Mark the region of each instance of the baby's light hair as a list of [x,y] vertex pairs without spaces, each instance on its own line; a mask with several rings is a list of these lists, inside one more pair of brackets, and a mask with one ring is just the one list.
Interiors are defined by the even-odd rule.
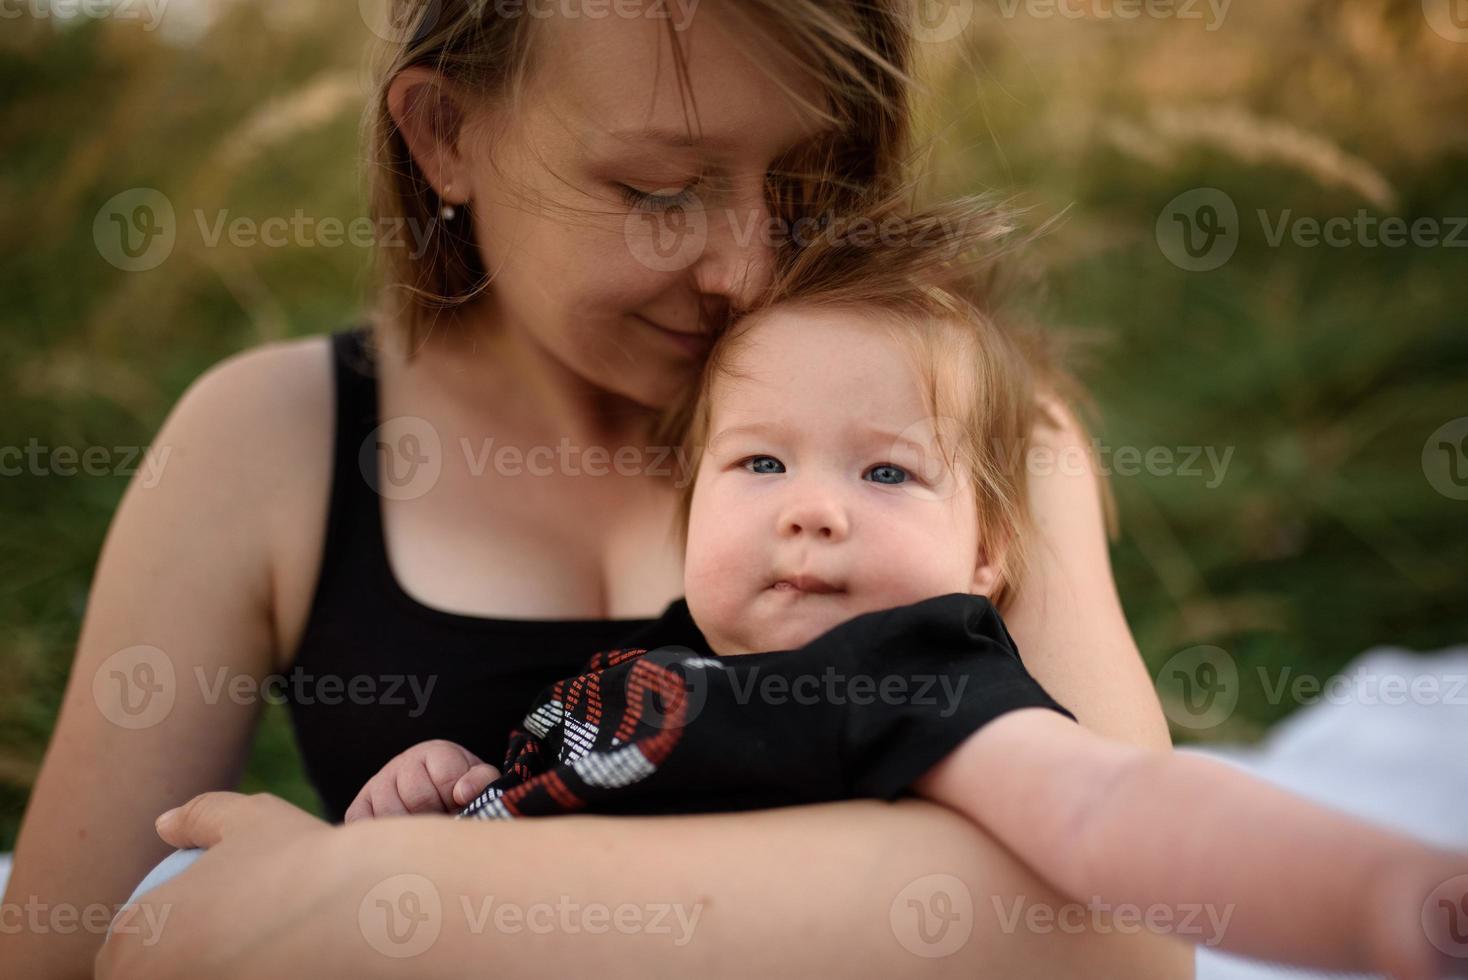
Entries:
[[1029,519],[1026,462],[1036,424],[1058,424],[1041,402],[1076,398],[1079,389],[1059,366],[1055,345],[1042,333],[999,323],[991,310],[992,274],[1014,226],[1006,209],[987,198],[962,198],[913,213],[900,196],[890,196],[863,209],[855,219],[810,230],[803,248],[746,313],[719,333],[694,385],[661,419],[659,442],[679,444],[688,473],[681,486],[675,532],[685,548],[695,480],[710,432],[713,398],[721,381],[736,376],[735,357],[752,330],[775,309],[846,310],[890,316],[891,335],[909,350],[924,382],[928,409],[943,457],[956,476],[970,479],[975,494],[980,542],[999,572],[999,584],[990,598],[1003,609],[1023,573]]

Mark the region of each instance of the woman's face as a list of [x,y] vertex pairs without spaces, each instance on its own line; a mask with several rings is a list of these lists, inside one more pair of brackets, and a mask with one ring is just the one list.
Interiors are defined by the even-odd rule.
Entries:
[[[679,33],[689,52],[688,90],[696,102],[701,133],[692,139],[664,21],[640,17],[557,17],[541,24],[537,59],[520,115],[471,136],[460,193],[468,192],[477,240],[493,283],[483,298],[492,321],[523,333],[587,383],[649,407],[662,407],[688,380],[707,349],[702,333],[768,282],[773,258],[765,175],[780,157],[825,126],[746,56],[709,4],[704,4]],[[796,89],[818,105],[821,93]]]

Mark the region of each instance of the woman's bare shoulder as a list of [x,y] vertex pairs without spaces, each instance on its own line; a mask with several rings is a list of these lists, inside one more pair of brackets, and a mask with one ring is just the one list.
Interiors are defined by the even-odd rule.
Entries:
[[215,476],[237,479],[241,489],[278,496],[280,490],[299,491],[301,481],[329,475],[311,473],[312,467],[298,465],[325,452],[329,456],[334,411],[329,342],[324,336],[269,343],[239,352],[213,365],[194,380],[175,405],[158,436],[161,444],[187,450],[216,468]]
[[323,335],[263,344],[234,354],[204,371],[183,394],[158,438],[194,453],[213,470],[222,492],[212,497],[221,517],[249,524],[266,548],[277,653],[282,667],[299,640],[316,580],[324,537],[332,471],[335,401],[330,339]]

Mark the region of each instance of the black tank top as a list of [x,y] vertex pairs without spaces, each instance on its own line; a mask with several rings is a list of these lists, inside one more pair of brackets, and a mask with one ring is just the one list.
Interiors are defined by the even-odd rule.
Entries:
[[336,405],[332,482],[322,561],[309,616],[283,693],[308,777],[320,795],[326,817],[337,823],[363,784],[396,754],[421,741],[443,738],[461,744],[495,766],[503,761],[508,736],[545,685],[578,671],[594,652],[635,642],[684,642],[698,649],[702,640],[679,599],[657,619],[516,620],[460,615],[423,605],[403,590],[388,564],[379,496],[365,476],[361,461],[376,467],[376,445],[362,449],[379,424],[377,380],[364,327],[332,334]]

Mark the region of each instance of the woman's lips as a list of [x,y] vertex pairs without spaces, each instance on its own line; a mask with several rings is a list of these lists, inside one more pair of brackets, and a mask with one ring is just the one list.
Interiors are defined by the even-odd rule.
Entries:
[[707,335],[701,332],[684,332],[667,329],[639,315],[636,317],[656,332],[669,340],[676,345],[688,355],[697,355],[706,353],[709,347],[709,339]]

